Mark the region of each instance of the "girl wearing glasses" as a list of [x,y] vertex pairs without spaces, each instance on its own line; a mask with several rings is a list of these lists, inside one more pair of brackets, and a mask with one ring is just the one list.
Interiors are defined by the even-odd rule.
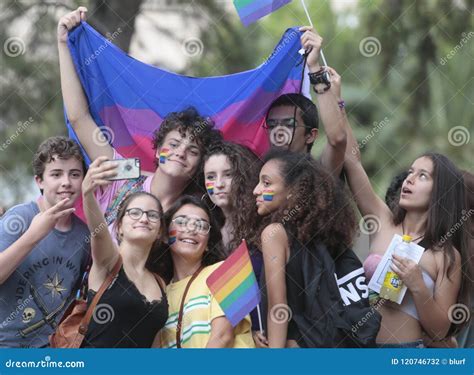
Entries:
[[164,290],[165,283],[162,278],[150,271],[152,262],[163,234],[164,224],[162,217],[163,212],[161,204],[157,198],[146,192],[133,193],[120,204],[116,221],[117,245],[113,241],[104,218],[94,194],[95,189],[109,185],[111,180],[107,180],[116,174],[114,163],[104,164],[106,157],[99,157],[90,166],[82,185],[84,210],[91,236],[92,265],[88,281],[88,300],[89,304],[116,264],[122,262],[120,269],[112,283],[100,298],[81,347],[130,348],[142,348],[151,347],[159,341],[158,333],[163,327],[168,317],[168,305]]
[[224,255],[222,249],[221,234],[208,208],[200,199],[190,196],[181,196],[165,214],[165,223],[168,229],[168,247],[164,248],[159,260],[159,268],[164,271],[165,278],[171,281],[166,290],[169,303],[169,316],[161,335],[161,348],[208,348],[231,347],[254,347],[250,329],[250,320],[248,316],[233,328],[207,286],[206,281],[209,275],[220,266]]

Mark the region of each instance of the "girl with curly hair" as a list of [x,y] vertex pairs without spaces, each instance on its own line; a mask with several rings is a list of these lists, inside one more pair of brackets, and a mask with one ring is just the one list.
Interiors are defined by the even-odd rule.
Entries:
[[221,232],[225,251],[227,255],[240,245],[243,238],[250,244],[256,244],[258,236],[257,230],[259,219],[255,209],[255,202],[252,196],[252,191],[258,181],[258,173],[262,164],[259,158],[244,146],[228,142],[211,145],[204,158],[204,176],[207,195],[209,199],[215,207],[212,211],[222,225]]
[[209,208],[198,198],[191,196],[181,196],[164,215],[165,224],[168,229],[168,244],[158,258],[158,268],[162,270],[165,277],[170,282],[166,289],[169,306],[169,317],[161,333],[160,346],[164,348],[197,348],[238,347],[243,348],[254,347],[250,329],[250,316],[245,317],[234,329],[209,289],[206,282],[208,276],[222,264],[223,255],[220,230],[210,212]]
[[[213,207],[212,213],[221,225],[221,231],[226,257],[239,246],[243,238],[248,244],[255,275],[259,281],[263,260],[261,252],[258,247],[258,229],[260,220],[255,208],[255,201],[252,194],[253,189],[258,181],[258,173],[262,164],[261,160],[246,147],[228,142],[213,144],[208,150],[204,159],[204,177],[207,194],[204,198]],[[257,310],[253,310],[251,314],[253,331],[259,330]]]
[[[266,328],[268,340],[259,335],[260,344],[277,347],[311,346],[304,330],[301,317],[310,313],[311,307],[306,304],[308,291],[316,276],[316,268],[306,273],[308,259],[323,262],[334,270],[334,260],[351,246],[355,228],[355,220],[354,213],[347,197],[342,189],[326,170],[310,156],[286,151],[272,151],[266,157],[260,173],[258,185],[254,189],[258,214],[264,216],[267,224],[263,230],[260,239],[264,262],[264,268],[267,299]],[[327,279],[332,292],[331,298],[340,299],[339,293],[333,271]],[[321,346],[332,345],[322,337],[317,338],[313,341],[326,342]],[[320,300],[320,293],[318,292],[308,297]]]

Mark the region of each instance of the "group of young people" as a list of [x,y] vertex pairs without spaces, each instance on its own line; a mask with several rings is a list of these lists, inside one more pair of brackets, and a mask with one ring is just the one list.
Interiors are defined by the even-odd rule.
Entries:
[[[309,27],[301,28],[301,40],[319,108],[301,94],[284,94],[269,107],[265,123],[271,143],[278,131],[291,134],[288,143],[274,147],[262,160],[244,146],[224,141],[211,122],[192,108],[168,114],[154,134],[153,143],[156,159],[156,171],[131,180],[115,180],[117,160],[123,158],[109,145],[93,141],[96,128],[66,43],[68,32],[85,19],[86,9],[81,7],[59,20],[58,41],[62,92],[68,118],[91,163],[87,169],[78,144],[65,137],[52,137],[41,143],[33,160],[34,176],[42,195],[37,201],[11,207],[0,219],[0,347],[44,347],[86,274],[89,304],[110,274],[118,270],[113,280],[99,299],[81,347],[241,348],[328,347],[413,347],[455,345],[454,335],[463,325],[452,323],[451,308],[459,303],[470,308],[472,241],[472,217],[466,225],[456,226],[472,208],[472,175],[462,172],[444,155],[429,152],[415,159],[402,178],[397,178],[386,203],[376,195],[361,162],[358,145],[350,127],[341,96],[341,78],[334,69],[318,65],[322,38]],[[233,327],[205,281],[245,238],[261,292],[260,308]],[[395,234],[408,234],[425,249],[419,263],[394,256],[393,267],[409,291],[400,305],[374,297],[369,301],[368,281]],[[362,216],[375,215],[381,226],[370,235],[370,254],[363,265],[351,249],[357,229],[353,199]],[[328,141],[319,159],[311,157],[311,147],[318,137],[320,116]],[[75,215],[75,203],[81,196],[86,224]],[[323,71],[329,73],[329,83],[317,79]]]

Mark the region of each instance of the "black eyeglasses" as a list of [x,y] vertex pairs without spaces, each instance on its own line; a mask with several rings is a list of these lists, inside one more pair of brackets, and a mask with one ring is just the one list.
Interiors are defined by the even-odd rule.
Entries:
[[161,217],[161,215],[158,211],[154,210],[151,210],[145,211],[139,208],[130,208],[125,211],[128,216],[134,220],[139,220],[142,218],[143,214],[146,214],[149,221],[155,223],[159,221]]
[[172,223],[176,226],[179,231],[184,231],[188,230],[190,231],[194,231],[200,234],[205,235],[209,233],[211,226],[206,220],[197,218],[192,218],[188,216],[183,215],[179,216],[172,220]]

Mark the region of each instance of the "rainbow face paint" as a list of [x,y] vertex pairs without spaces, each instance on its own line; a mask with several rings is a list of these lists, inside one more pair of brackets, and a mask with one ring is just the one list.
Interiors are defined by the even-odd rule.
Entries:
[[167,148],[162,148],[160,151],[159,158],[159,162],[160,164],[164,164],[166,161],[169,155],[169,149]]
[[263,200],[269,202],[273,200],[274,194],[275,194],[273,190],[269,189],[267,189],[263,191]]
[[175,230],[170,230],[169,233],[168,241],[168,245],[171,245],[175,243],[176,241],[176,235],[177,231]]
[[207,182],[206,184],[206,188],[209,195],[213,195],[214,193],[214,182]]

